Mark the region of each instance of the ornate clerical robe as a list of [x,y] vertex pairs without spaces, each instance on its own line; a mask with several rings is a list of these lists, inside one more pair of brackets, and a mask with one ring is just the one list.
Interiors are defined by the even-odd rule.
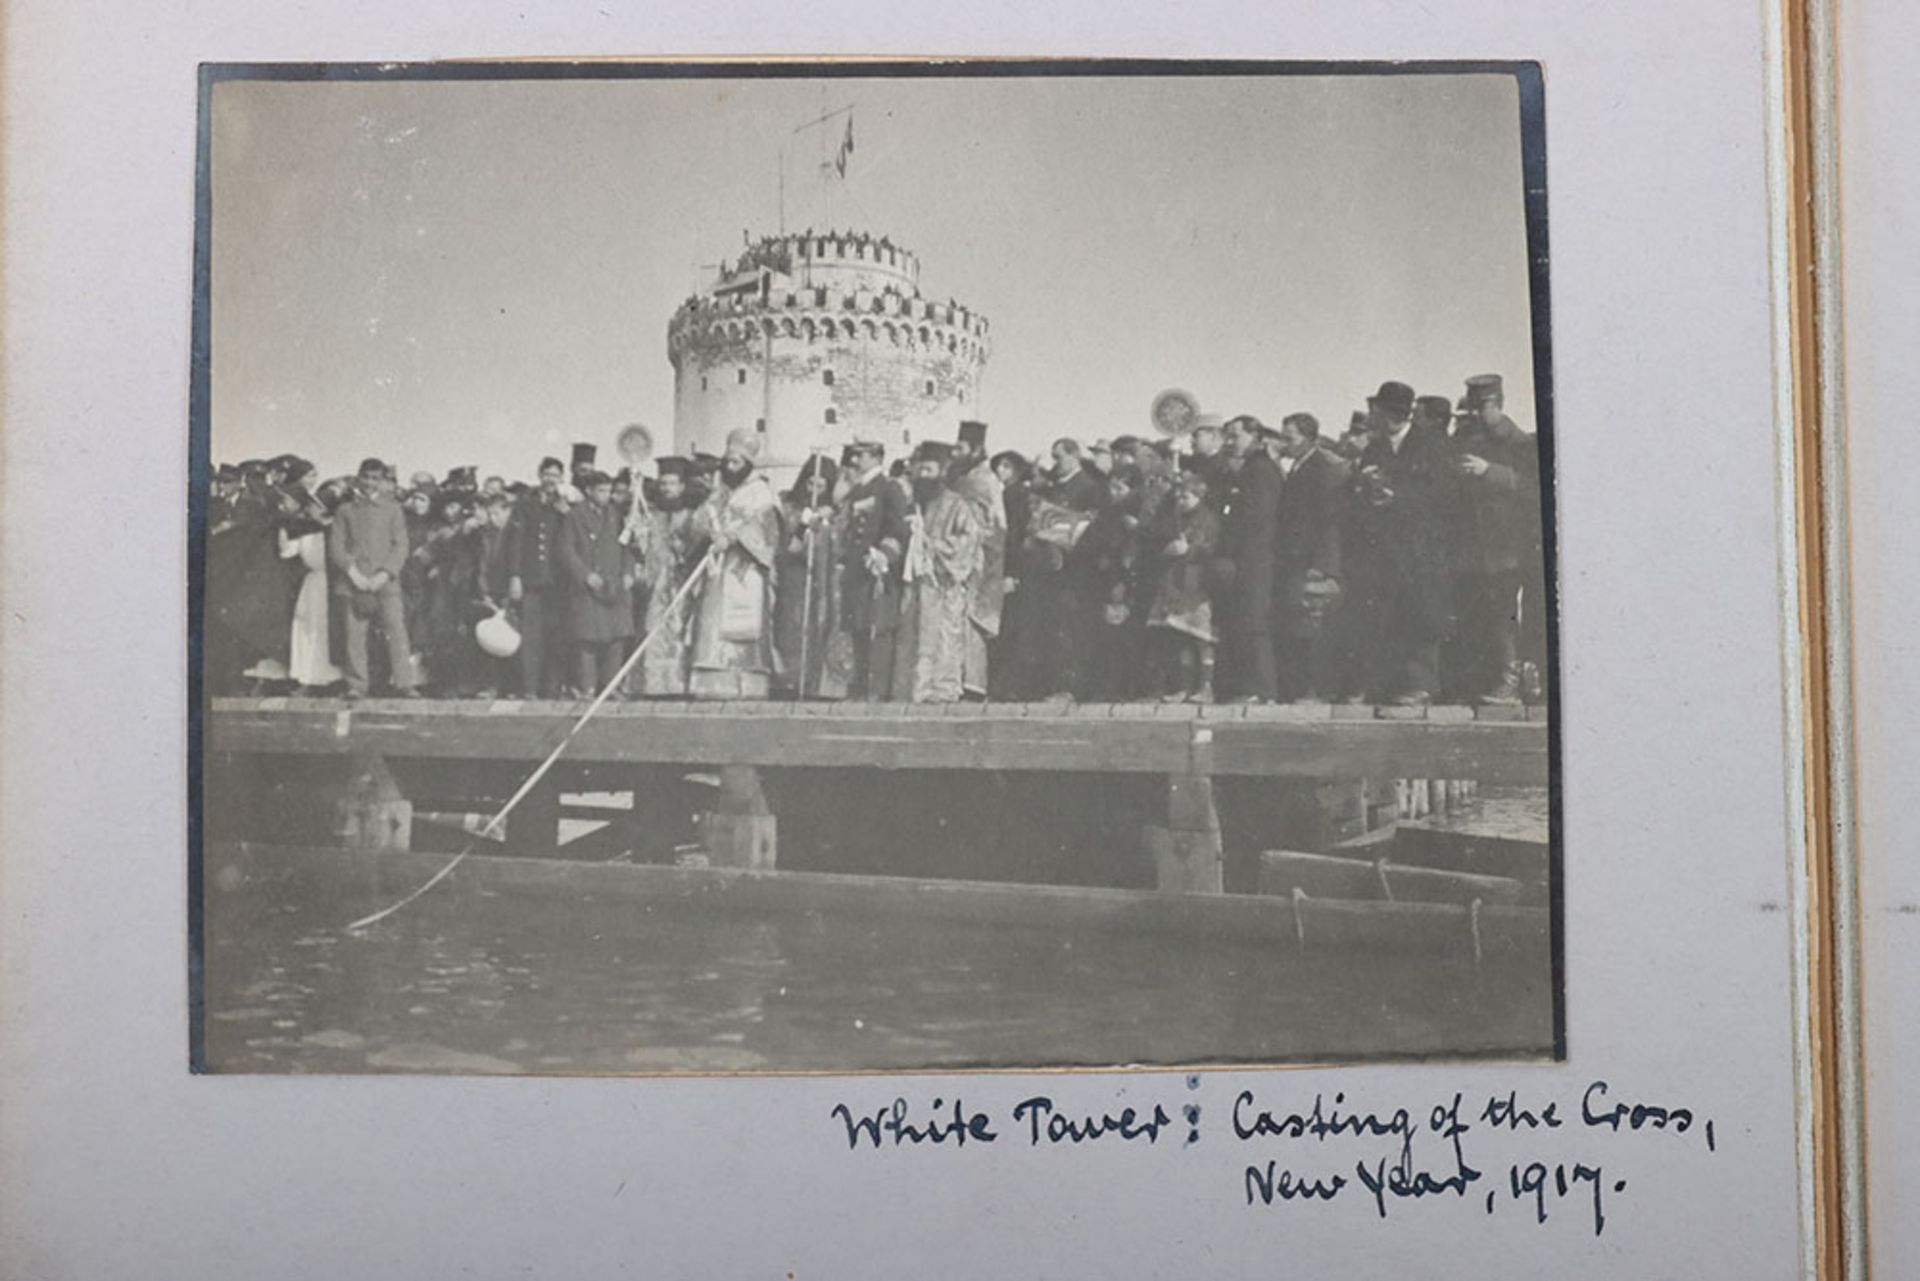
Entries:
[[775,665],[773,642],[773,574],[780,541],[779,507],[774,491],[763,476],[753,472],[735,489],[720,483],[695,514],[693,525],[696,536],[703,544],[725,543],[717,562],[696,592],[689,692],[698,699],[755,699],[768,697]]
[[957,702],[962,696],[966,652],[972,628],[969,618],[975,587],[982,570],[984,545],[989,532],[986,517],[975,502],[944,487],[932,501],[916,509],[904,567],[905,589],[896,660],[896,698],[924,703]]
[[689,678],[688,657],[691,610],[685,601],[675,605],[675,599],[698,560],[693,510],[664,510],[657,507],[639,520],[635,550],[642,580],[648,585],[647,608],[643,636],[651,638],[640,661],[637,692],[652,697],[679,697],[687,694]]
[[988,689],[988,643],[1000,636],[1005,595],[1008,530],[1003,485],[989,465],[982,461],[956,474],[951,481],[955,493],[974,502],[980,508],[985,528],[981,553],[981,570],[977,575],[968,607],[969,626],[963,656],[962,685],[967,692],[984,697]]

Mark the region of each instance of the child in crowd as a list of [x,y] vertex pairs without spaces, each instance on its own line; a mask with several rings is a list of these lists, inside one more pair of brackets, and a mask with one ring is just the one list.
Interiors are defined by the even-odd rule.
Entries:
[[1206,570],[1221,535],[1220,518],[1207,501],[1209,483],[1201,473],[1187,470],[1178,476],[1170,509],[1164,507],[1148,541],[1150,550],[1158,554],[1159,569],[1147,626],[1164,701],[1211,702],[1215,640]]

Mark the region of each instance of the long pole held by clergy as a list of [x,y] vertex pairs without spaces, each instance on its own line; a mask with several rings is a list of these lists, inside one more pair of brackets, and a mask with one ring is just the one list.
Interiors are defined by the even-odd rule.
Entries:
[[817,530],[813,519],[814,497],[811,488],[822,481],[821,445],[810,446],[808,462],[802,473],[804,487],[801,492],[801,515],[805,545],[805,570],[799,664],[796,686],[796,698],[805,699],[807,692],[809,644],[812,627],[812,601],[817,537]]

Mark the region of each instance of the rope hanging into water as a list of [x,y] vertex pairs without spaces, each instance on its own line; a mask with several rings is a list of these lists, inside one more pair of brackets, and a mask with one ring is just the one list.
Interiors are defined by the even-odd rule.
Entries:
[[550,770],[581,730],[624,680],[651,643],[675,620],[678,609],[693,588],[712,569],[720,554],[718,548],[710,550],[672,599],[659,624],[648,633],[555,746],[469,844],[423,884],[390,906],[345,926],[348,933],[357,933],[391,916],[421,897],[453,872],[473,851],[479,841],[497,833],[508,816]]

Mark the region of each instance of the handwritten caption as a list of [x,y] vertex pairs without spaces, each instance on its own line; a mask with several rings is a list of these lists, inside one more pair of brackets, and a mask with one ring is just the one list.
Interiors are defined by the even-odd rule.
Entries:
[[[1519,1213],[1539,1225],[1574,1215],[1600,1236],[1631,1185],[1624,1169],[1636,1150],[1653,1144],[1682,1145],[1708,1155],[1719,1152],[1715,1124],[1689,1107],[1624,1097],[1606,1080],[1592,1080],[1576,1096],[1524,1098],[1521,1091],[1469,1096],[1459,1091],[1416,1107],[1365,1108],[1338,1091],[1291,1102],[1266,1102],[1253,1088],[1239,1088],[1221,1121],[1204,1111],[1199,1100],[1200,1077],[1189,1075],[1183,1100],[1121,1106],[1097,1113],[1069,1107],[1039,1092],[1001,1111],[971,1109],[959,1098],[935,1097],[919,1108],[903,1097],[860,1111],[842,1101],[829,1110],[849,1150],[858,1153],[995,1145],[1019,1149],[1135,1145],[1181,1151],[1216,1133],[1247,1152],[1239,1194],[1248,1207],[1312,1207],[1357,1202],[1384,1220],[1407,1202],[1454,1201],[1491,1215]],[[1519,1150],[1519,1157],[1480,1155],[1480,1148]]]

